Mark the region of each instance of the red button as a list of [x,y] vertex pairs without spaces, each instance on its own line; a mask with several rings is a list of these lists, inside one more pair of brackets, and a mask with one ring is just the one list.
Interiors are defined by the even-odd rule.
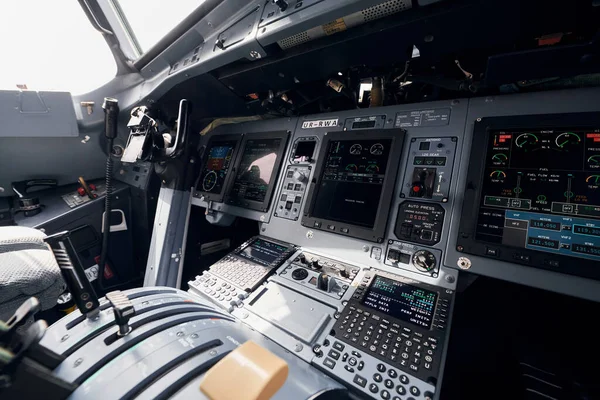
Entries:
[[413,188],[413,192],[418,192],[420,191],[420,187],[418,186],[414,186]]

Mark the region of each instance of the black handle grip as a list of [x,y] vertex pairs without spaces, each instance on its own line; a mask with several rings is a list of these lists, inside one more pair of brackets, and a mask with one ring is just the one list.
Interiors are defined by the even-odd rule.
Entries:
[[22,305],[17,309],[9,320],[5,322],[0,321],[0,346],[11,342],[18,328],[28,321],[30,317],[36,314],[41,308],[40,304],[37,298],[31,296],[29,299],[22,303]]
[[70,291],[79,310],[90,318],[96,316],[99,311],[99,299],[87,277],[70,238],[70,232],[66,231],[49,236],[44,239],[49,245],[53,252],[59,267]]
[[105,97],[102,107],[104,109],[105,117],[105,134],[107,138],[112,139],[117,138],[117,123],[119,112],[118,100],[113,98]]

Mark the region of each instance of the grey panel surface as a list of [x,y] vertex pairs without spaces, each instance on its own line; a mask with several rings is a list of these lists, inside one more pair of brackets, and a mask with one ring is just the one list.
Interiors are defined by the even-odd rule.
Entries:
[[191,203],[191,193],[188,191],[174,190],[162,187],[160,191],[158,200],[144,280],[144,286],[154,286],[159,285],[173,287],[180,287],[184,258]]
[[79,132],[73,103],[70,92],[48,91],[38,91],[0,90],[0,119],[3,123],[0,127],[0,137],[77,137]]
[[256,289],[252,296],[248,298],[245,308],[305,343],[310,345],[325,328],[337,310],[309,298],[300,293],[291,290],[270,281],[266,284]]
[[83,137],[62,137],[52,138],[42,137],[34,138],[0,137],[0,196],[13,196],[11,182],[29,179],[37,179],[50,178],[57,179],[59,185],[63,185],[76,182],[79,176],[83,176],[87,180],[92,180],[104,176],[106,157],[100,146],[100,133],[86,133],[91,137],[89,141],[82,143]]
[[[263,15],[263,22],[258,32],[257,39],[261,45],[265,46],[316,27],[336,20],[386,2],[385,0],[359,0],[337,1],[326,0],[324,1],[315,0],[300,2],[289,1],[290,5],[286,11],[282,13],[277,6],[273,5],[266,6]],[[339,27],[331,27],[326,33],[333,33],[339,30],[345,30],[348,24],[357,25],[356,18],[350,18],[346,23],[342,23]],[[412,3],[403,1],[405,8],[410,8]],[[296,8],[297,3],[303,3],[300,7]],[[361,15],[358,22],[362,22],[363,18]],[[266,17],[273,12],[275,13],[270,17]],[[272,18],[273,22],[269,22]]]
[[460,162],[454,172],[456,192],[456,201],[451,217],[447,251],[445,255],[445,264],[454,268],[458,268],[457,264],[459,257],[466,257],[471,261],[472,265],[468,271],[527,285],[596,301],[600,301],[600,282],[592,280],[495,260],[462,253],[455,250],[455,246],[458,233],[463,197],[466,181],[474,122],[478,118],[498,116],[600,111],[600,89],[596,88],[583,89],[478,98],[471,100],[464,135],[462,157],[456,156]]
[[[408,145],[413,138],[461,137],[464,128],[467,106],[467,100],[456,100],[428,103],[426,109],[451,109],[449,125],[443,127],[433,126],[408,127],[403,152],[399,156],[402,160],[398,174],[393,200],[389,213],[387,233],[384,243],[378,244],[312,229],[301,226],[300,221],[293,221],[280,218],[271,218],[269,223],[263,223],[262,234],[302,246],[305,250],[313,251],[362,267],[366,266],[379,268],[385,271],[400,273],[399,269],[384,264],[384,257],[376,255],[385,251],[387,240],[397,240],[393,232],[398,206],[401,201],[402,183],[410,150]],[[384,129],[394,129],[395,117],[398,112],[415,109],[414,105],[405,105],[346,111],[334,114],[325,114],[305,116],[300,118],[294,134],[293,141],[303,136],[317,136],[321,142],[324,132],[333,131],[342,131],[345,121],[349,118],[386,115]],[[442,266],[437,277],[424,276],[411,266],[407,270],[402,270],[402,274],[427,283],[454,289],[457,272]],[[449,202],[441,204],[446,212],[441,241],[430,247],[444,251],[446,245],[445,239],[449,228],[451,212],[455,190],[455,182],[451,182]],[[331,127],[305,128],[315,124],[305,124],[305,122],[337,119],[336,125]],[[455,158],[460,158],[460,150],[461,144],[459,140]],[[454,164],[450,172],[455,175],[459,164]],[[315,179],[313,170],[311,179]],[[304,200],[303,208],[308,201]]]

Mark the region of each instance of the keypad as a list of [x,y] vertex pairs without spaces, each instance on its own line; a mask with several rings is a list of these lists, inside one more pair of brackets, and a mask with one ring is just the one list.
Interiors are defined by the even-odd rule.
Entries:
[[[400,369],[413,375],[422,376],[431,375],[436,372],[436,353],[439,340],[432,334],[425,334],[415,331],[410,327],[369,312],[354,304],[350,304],[344,311],[338,320],[336,327],[336,335],[342,340],[358,348],[368,352],[389,364],[396,366]],[[378,364],[377,370],[382,373],[386,371],[385,364]]]
[[[323,350],[324,356],[321,360],[326,370],[330,369],[343,378],[366,392],[376,399],[423,400],[429,393],[420,380],[408,376],[397,369],[391,366],[389,362],[378,362],[374,356],[334,339],[328,340],[323,343]],[[339,375],[340,369],[342,373],[347,375]],[[341,361],[341,365],[336,364]],[[359,310],[355,308],[354,312]]]
[[246,298],[247,294],[229,283],[225,282],[205,271],[202,275],[196,276],[195,280],[188,282],[190,289],[194,289],[198,293],[208,296],[218,301],[230,312],[233,310],[234,306],[240,306],[242,303],[242,299]]
[[254,290],[268,275],[272,269],[268,267],[253,263],[248,262],[229,255],[210,267],[210,272],[244,290]]

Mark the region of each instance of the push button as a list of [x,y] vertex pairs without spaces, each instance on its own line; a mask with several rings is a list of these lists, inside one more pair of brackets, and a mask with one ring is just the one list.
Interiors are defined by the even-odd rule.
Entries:
[[335,361],[331,360],[330,358],[326,358],[324,361],[324,365],[329,368],[332,369],[334,368],[336,364]]
[[368,381],[364,378],[358,375],[355,375],[353,382],[359,386],[364,388],[366,386],[367,382]]

